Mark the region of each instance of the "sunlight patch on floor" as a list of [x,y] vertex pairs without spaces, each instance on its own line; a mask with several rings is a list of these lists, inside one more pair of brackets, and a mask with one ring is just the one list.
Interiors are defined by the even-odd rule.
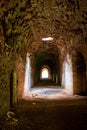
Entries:
[[54,88],[51,88],[47,87],[49,88],[38,87],[36,88],[31,88],[31,89],[26,98],[27,99],[38,99],[36,98],[40,99],[38,98],[43,99],[54,99],[63,98],[67,96],[71,96],[69,95],[73,96],[66,90],[61,88],[56,88],[52,87]]

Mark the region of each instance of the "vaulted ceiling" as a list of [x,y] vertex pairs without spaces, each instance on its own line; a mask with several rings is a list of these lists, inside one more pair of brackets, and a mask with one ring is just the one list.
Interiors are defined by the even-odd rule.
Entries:
[[[17,49],[17,50],[23,46],[23,47],[26,46],[25,49],[28,50],[28,48],[33,51],[34,51],[34,49],[38,48],[41,43],[43,43],[42,38],[51,36],[54,39],[52,43],[55,43],[60,48],[67,46],[69,48],[73,46],[78,46],[83,43],[87,43],[87,1],[85,0],[81,1],[83,0],[1,0],[0,3],[0,22],[2,25],[1,31],[1,35],[4,35],[5,40],[7,44]],[[3,31],[2,29],[3,27]]]

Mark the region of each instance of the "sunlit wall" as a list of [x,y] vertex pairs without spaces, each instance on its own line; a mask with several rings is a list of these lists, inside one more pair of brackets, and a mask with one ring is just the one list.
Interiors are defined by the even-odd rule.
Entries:
[[32,82],[31,75],[31,70],[30,59],[30,55],[31,54],[27,53],[26,60],[25,72],[25,76],[24,87],[23,97],[29,96],[28,95],[30,91]]
[[63,66],[62,79],[62,86],[69,92],[73,94],[73,78],[72,65],[72,61],[70,56],[69,55],[68,53],[67,55],[64,62],[63,61]]

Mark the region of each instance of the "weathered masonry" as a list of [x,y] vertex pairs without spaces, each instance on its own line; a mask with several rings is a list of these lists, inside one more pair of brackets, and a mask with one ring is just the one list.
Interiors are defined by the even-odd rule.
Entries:
[[65,89],[70,93],[74,95],[74,94],[87,95],[87,0],[82,0],[84,1],[78,0],[1,0],[0,3],[0,114],[4,113],[18,100],[26,97],[26,93],[33,87],[42,86],[46,87],[47,85]]

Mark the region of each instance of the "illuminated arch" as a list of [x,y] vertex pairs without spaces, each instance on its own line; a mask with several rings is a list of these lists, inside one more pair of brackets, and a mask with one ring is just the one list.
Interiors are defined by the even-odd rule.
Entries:
[[43,79],[50,79],[51,77],[50,72],[50,68],[47,66],[43,66],[41,69],[40,74],[40,78]]

